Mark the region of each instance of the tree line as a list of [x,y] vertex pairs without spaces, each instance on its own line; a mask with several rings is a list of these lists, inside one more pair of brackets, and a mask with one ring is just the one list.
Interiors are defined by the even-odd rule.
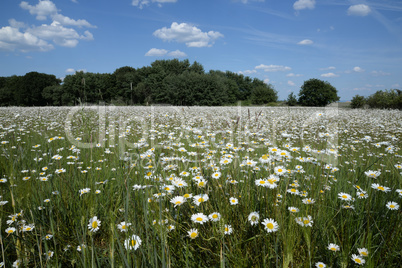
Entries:
[[176,59],[170,60],[158,60],[145,67],[135,68],[127,66],[116,69],[113,73],[95,73],[79,71],[74,74],[68,75],[62,81],[54,75],[35,72],[28,73],[23,76],[0,77],[0,106],[62,106],[77,105],[83,103],[100,103],[98,102],[132,105],[167,104],[174,105],[203,105],[212,106],[232,104],[242,101],[254,104],[264,104],[277,101],[278,97],[277,92],[272,85],[265,83],[259,79],[228,71],[224,72],[215,70],[205,72],[204,67],[196,61],[191,64],[188,60],[180,61]]
[[388,90],[380,90],[367,97],[361,96],[356,94],[351,101],[351,107],[354,108],[364,108],[364,107],[380,109],[398,109],[402,110],[402,90],[396,89],[392,89]]

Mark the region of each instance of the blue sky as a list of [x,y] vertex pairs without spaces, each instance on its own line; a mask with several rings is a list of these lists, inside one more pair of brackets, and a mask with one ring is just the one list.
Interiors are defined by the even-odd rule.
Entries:
[[278,92],[280,99],[286,99],[290,92],[297,93],[305,80],[316,78],[327,81],[337,88],[342,100],[349,100],[356,94],[367,96],[380,89],[401,88],[402,82],[402,0],[281,0],[121,0],[115,1],[51,0],[0,0],[0,76],[22,75],[31,71],[53,74],[60,78],[79,70],[111,74],[117,67],[130,66],[137,68],[148,65],[155,60],[176,58],[200,62],[207,71],[211,69],[238,72],[261,79],[273,85]]

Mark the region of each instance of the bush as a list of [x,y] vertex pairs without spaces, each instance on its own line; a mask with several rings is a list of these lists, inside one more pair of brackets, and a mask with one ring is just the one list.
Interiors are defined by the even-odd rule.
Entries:
[[364,96],[356,95],[355,95],[351,101],[351,107],[352,109],[361,108],[366,104],[366,100]]
[[369,107],[369,108],[386,109],[401,109],[402,107],[402,96],[401,91],[393,89],[389,90],[380,90],[371,95],[367,98],[367,103]]
[[286,103],[289,106],[296,106],[297,104],[297,100],[295,94],[292,92],[291,92],[288,97]]
[[272,102],[276,102],[278,97],[277,96],[277,92],[273,87],[272,85],[260,85],[254,88],[253,88],[251,96],[251,103],[259,105],[264,104]]

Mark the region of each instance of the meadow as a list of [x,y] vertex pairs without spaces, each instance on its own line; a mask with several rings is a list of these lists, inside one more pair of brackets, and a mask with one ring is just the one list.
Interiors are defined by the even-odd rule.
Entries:
[[402,198],[402,112],[391,110],[360,110],[340,109],[336,106],[325,108],[253,107],[184,107],[162,106],[137,107],[88,106],[72,107],[0,108],[0,211],[1,267],[287,267],[400,267],[402,258],[401,202]]

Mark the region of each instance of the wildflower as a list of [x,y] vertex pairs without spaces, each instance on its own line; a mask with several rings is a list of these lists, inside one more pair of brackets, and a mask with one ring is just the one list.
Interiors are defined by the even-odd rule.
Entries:
[[124,243],[125,248],[128,250],[133,250],[131,249],[137,250],[140,245],[141,245],[142,241],[139,236],[135,235],[132,235],[130,239],[126,239]]
[[199,206],[202,203],[208,201],[209,197],[207,194],[199,194],[201,195],[197,195],[193,197],[193,198],[195,205]]
[[366,262],[365,261],[362,257],[355,254],[352,254],[352,258],[351,259],[356,263],[360,265],[362,265]]
[[7,234],[11,234],[15,232],[16,230],[16,228],[12,227],[8,227],[10,228],[5,229],[5,231]]
[[20,267],[20,266],[22,263],[23,262],[19,259],[17,259],[17,260],[13,262],[13,267]]
[[259,219],[260,217],[258,212],[251,212],[248,217],[248,220],[252,226],[257,224],[259,223]]
[[233,205],[237,205],[238,203],[238,199],[233,197],[231,197],[230,200],[230,204]]
[[48,240],[52,239],[53,235],[49,234],[48,233],[45,237],[46,240]]
[[208,182],[204,179],[200,179],[197,183],[197,186],[201,188],[205,187],[207,183]]
[[216,222],[220,220],[221,216],[220,213],[216,212],[214,212],[209,215],[208,216],[209,220]]
[[326,266],[327,265],[322,262],[318,262],[314,265],[318,268],[325,268]]
[[298,190],[294,188],[291,188],[286,191],[289,193],[295,195],[299,195],[299,190]]
[[364,172],[366,176],[368,176],[370,178],[377,178],[381,173],[380,171],[376,171],[368,170],[369,171]]
[[44,253],[44,254],[48,260],[49,259],[52,258],[54,254],[54,252],[49,250],[48,252]]
[[305,227],[312,227],[313,221],[311,216],[309,215],[306,217],[301,217],[295,218],[296,222],[297,223],[302,226]]
[[8,201],[0,201],[0,205],[2,206],[8,203]]
[[338,194],[338,196],[341,200],[348,201],[352,200],[352,196],[346,193],[344,193],[342,192]]
[[89,232],[94,232],[98,231],[101,224],[101,222],[102,221],[98,220],[97,216],[95,216],[89,220],[88,229],[91,231]]
[[357,195],[359,199],[363,199],[364,197],[364,199],[368,197],[368,194],[367,193],[363,191],[359,191],[357,194]]
[[340,247],[338,245],[331,243],[330,243],[327,248],[332,251],[335,252],[340,250]]
[[79,190],[80,196],[81,196],[86,193],[89,193],[91,189],[89,188],[83,188],[85,189],[81,189]]
[[207,216],[202,213],[196,213],[198,214],[193,214],[191,217],[191,219],[193,222],[202,224],[208,221],[208,216]]
[[190,229],[188,232],[188,236],[192,239],[196,239],[194,238],[198,237],[198,230],[196,229]]
[[399,205],[395,202],[391,201],[389,201],[386,205],[388,209],[393,210],[397,210],[399,209]]
[[174,208],[175,207],[182,205],[185,201],[186,203],[186,198],[185,198],[182,196],[177,196],[173,198],[172,198],[170,202],[174,204]]
[[295,207],[288,207],[288,210],[293,213],[295,213],[299,212],[299,209]]
[[276,232],[279,228],[279,226],[277,222],[273,219],[267,218],[262,221],[262,223],[265,227],[265,229],[268,233],[272,232]]
[[174,230],[175,228],[175,226],[174,225],[170,225],[167,227],[169,232]]
[[101,192],[101,190],[97,190],[96,189],[95,194],[100,194]]
[[232,225],[229,225],[225,224],[224,229],[224,234],[226,235],[230,235],[233,231],[232,227],[230,226]]
[[126,232],[128,231],[128,227],[132,224],[131,223],[123,221],[124,222],[119,223],[117,226],[118,229],[122,232]]
[[383,192],[389,192],[390,190],[390,188],[389,187],[378,185],[380,184],[373,183],[371,186],[372,188]]
[[274,168],[274,170],[275,174],[280,175],[282,175],[286,173],[288,171],[282,166],[278,166]]
[[24,232],[32,231],[35,227],[34,224],[30,224],[28,225],[24,225],[22,229],[23,233]]
[[217,171],[219,172],[216,172],[212,174],[212,178],[217,179],[219,179],[221,176],[221,172]]
[[267,182],[266,180],[262,179],[259,179],[255,180],[255,185],[258,186],[266,186]]
[[368,255],[369,254],[367,249],[365,248],[358,248],[359,255],[363,257],[367,257]]
[[305,204],[311,204],[315,203],[315,200],[310,198],[306,198],[301,200],[303,201],[302,202]]

